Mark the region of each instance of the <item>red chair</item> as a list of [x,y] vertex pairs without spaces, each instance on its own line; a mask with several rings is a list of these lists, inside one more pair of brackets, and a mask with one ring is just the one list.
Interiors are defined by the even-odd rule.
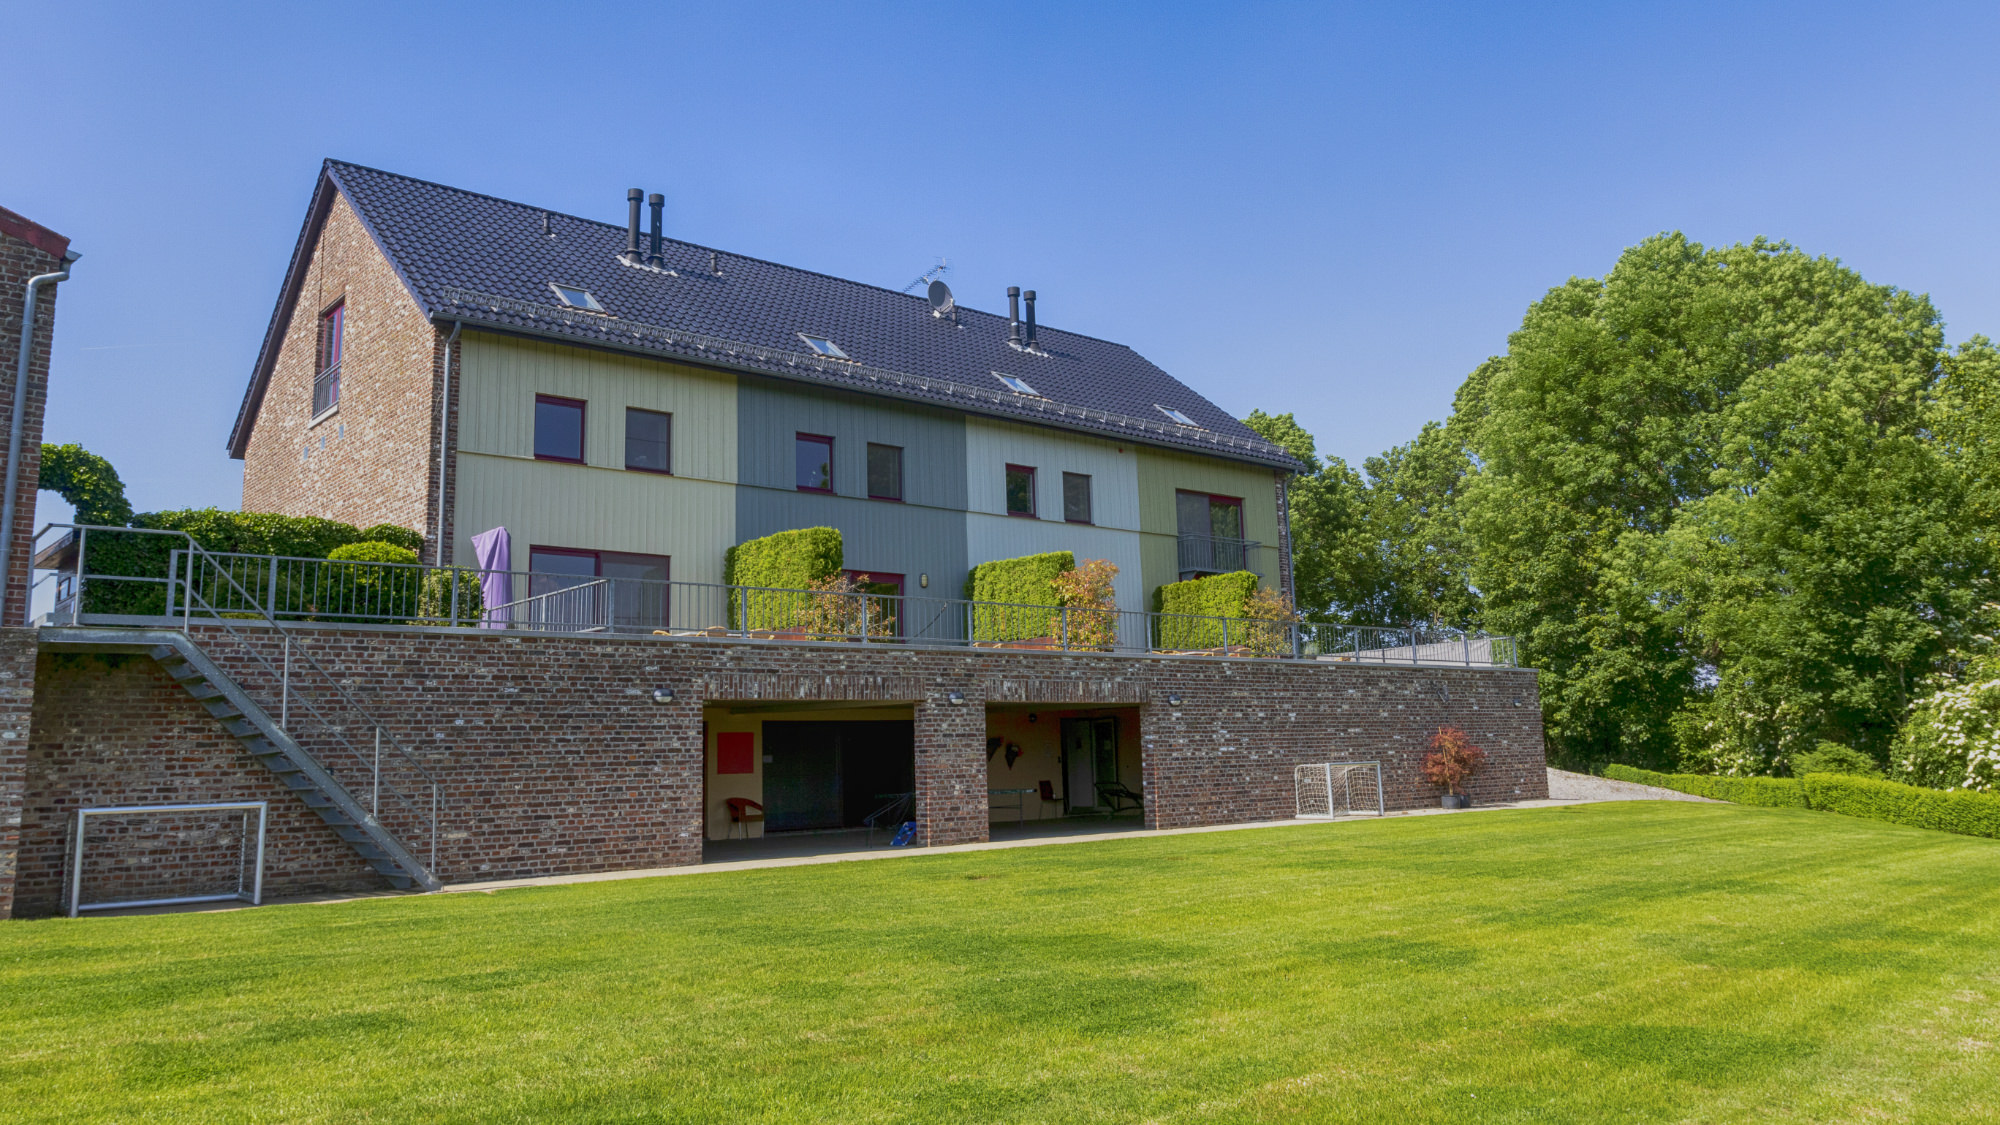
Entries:
[[733,834],[737,825],[743,826],[744,837],[749,838],[748,826],[752,823],[759,823],[765,821],[764,808],[759,802],[747,798],[733,797],[725,800],[731,820],[731,834]]
[[1039,782],[1039,798],[1044,806],[1061,804],[1062,799],[1054,793],[1052,781],[1044,779]]

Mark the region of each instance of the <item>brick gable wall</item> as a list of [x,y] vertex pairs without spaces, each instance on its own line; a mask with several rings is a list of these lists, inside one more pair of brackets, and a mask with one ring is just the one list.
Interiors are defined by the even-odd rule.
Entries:
[[[434,529],[436,416],[443,339],[423,315],[345,199],[335,197],[313,251],[246,447],[242,509],[331,518],[364,527],[387,522],[429,534]],[[338,410],[315,425],[311,422],[320,315],[342,298],[346,303]]]

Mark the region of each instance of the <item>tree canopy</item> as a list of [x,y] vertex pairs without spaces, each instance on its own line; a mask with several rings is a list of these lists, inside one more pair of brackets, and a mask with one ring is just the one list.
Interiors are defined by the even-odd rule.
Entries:
[[[1712,249],[1670,233],[1629,248],[1603,279],[1571,278],[1531,306],[1504,353],[1479,366],[1460,389],[1450,419],[1352,470],[1331,457],[1295,486],[1295,537],[1301,605],[1324,615],[1389,622],[1420,616],[1518,637],[1524,660],[1539,668],[1552,759],[1574,763],[1610,761],[1739,773],[1785,772],[1793,755],[1837,744],[1885,762],[1902,720],[1934,676],[1960,666],[1992,596],[1991,528],[2000,497],[2000,355],[1982,338],[1948,350],[1940,317],[1924,296],[1868,282],[1836,261],[1768,240]],[[1289,416],[1252,415],[1250,424],[1297,452],[1312,441]]]

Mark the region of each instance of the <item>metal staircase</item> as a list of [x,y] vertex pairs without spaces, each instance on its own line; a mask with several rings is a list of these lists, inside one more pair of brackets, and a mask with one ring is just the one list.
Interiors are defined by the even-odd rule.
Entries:
[[441,881],[346,787],[200,649],[188,635],[176,629],[54,626],[42,629],[40,644],[78,651],[142,653],[151,657],[289,790],[310,807],[376,871],[398,889],[438,890]]

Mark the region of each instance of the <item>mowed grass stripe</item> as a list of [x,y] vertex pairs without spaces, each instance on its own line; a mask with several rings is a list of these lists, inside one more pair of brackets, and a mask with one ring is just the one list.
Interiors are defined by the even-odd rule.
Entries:
[[10,1018],[0,1022],[1,1114],[51,1121],[1906,1121],[1974,1121],[2000,1118],[2000,844],[1809,812],[1681,803],[1628,803],[1115,841],[825,866],[219,913],[0,924],[0,974]]

